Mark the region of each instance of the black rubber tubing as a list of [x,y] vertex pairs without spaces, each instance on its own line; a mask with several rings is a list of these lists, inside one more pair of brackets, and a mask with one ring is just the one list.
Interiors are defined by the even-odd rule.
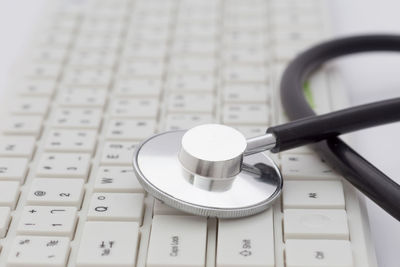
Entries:
[[280,86],[281,100],[285,111],[289,119],[297,121],[269,128],[267,132],[275,134],[277,141],[277,145],[273,152],[281,151],[308,143],[316,142],[313,147],[325,161],[340,173],[354,186],[400,222],[400,186],[356,152],[337,136],[344,133],[400,120],[400,98],[396,98],[355,107],[334,112],[329,114],[317,116],[306,100],[303,89],[304,83],[310,78],[311,74],[323,64],[334,58],[356,53],[379,51],[395,51],[400,52],[400,35],[367,35],[342,38],[322,43],[307,50],[296,57],[288,66],[283,74]]

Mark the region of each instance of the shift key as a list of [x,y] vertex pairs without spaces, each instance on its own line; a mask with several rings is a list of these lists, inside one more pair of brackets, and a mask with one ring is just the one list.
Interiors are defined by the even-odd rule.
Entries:
[[206,218],[193,216],[182,216],[160,215],[155,215],[153,219],[147,262],[147,267],[199,267],[205,265],[205,260],[207,233],[207,222]]
[[240,267],[244,266],[249,267],[271,267],[275,266],[274,253],[274,242],[273,219],[272,208],[262,213],[250,217],[235,219],[220,219],[218,230],[217,267]]

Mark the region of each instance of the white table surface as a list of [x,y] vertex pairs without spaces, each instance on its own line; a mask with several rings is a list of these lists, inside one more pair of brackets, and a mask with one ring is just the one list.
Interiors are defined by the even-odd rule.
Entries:
[[[342,73],[353,105],[374,101],[387,98],[400,96],[400,55],[387,54],[381,55],[364,55],[341,60],[336,64],[338,71]],[[375,1],[371,0],[331,0],[330,5],[334,23],[334,30],[336,35],[345,35],[359,33],[384,32],[400,33],[400,1],[392,0]],[[10,70],[24,49],[45,2],[44,0],[0,0],[0,97],[4,90]],[[362,131],[352,134],[352,146],[365,157],[372,162],[388,175],[392,177],[400,184],[400,123],[384,126]],[[373,241],[376,249],[379,267],[399,267],[400,237],[400,223],[392,218],[370,201],[367,203]]]

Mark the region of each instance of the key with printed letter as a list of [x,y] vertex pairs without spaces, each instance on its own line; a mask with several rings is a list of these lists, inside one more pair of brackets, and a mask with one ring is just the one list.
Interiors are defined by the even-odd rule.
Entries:
[[161,266],[168,267],[203,267],[205,262],[205,256],[207,232],[207,221],[205,217],[188,216],[154,215],[153,219],[147,262],[147,267],[157,267]]

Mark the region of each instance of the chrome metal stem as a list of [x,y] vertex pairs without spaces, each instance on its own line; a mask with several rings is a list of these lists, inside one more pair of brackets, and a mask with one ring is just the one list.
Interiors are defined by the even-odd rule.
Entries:
[[253,154],[259,153],[274,148],[276,145],[276,138],[273,134],[267,133],[268,134],[247,139],[247,146],[245,150],[243,155],[246,156]]

